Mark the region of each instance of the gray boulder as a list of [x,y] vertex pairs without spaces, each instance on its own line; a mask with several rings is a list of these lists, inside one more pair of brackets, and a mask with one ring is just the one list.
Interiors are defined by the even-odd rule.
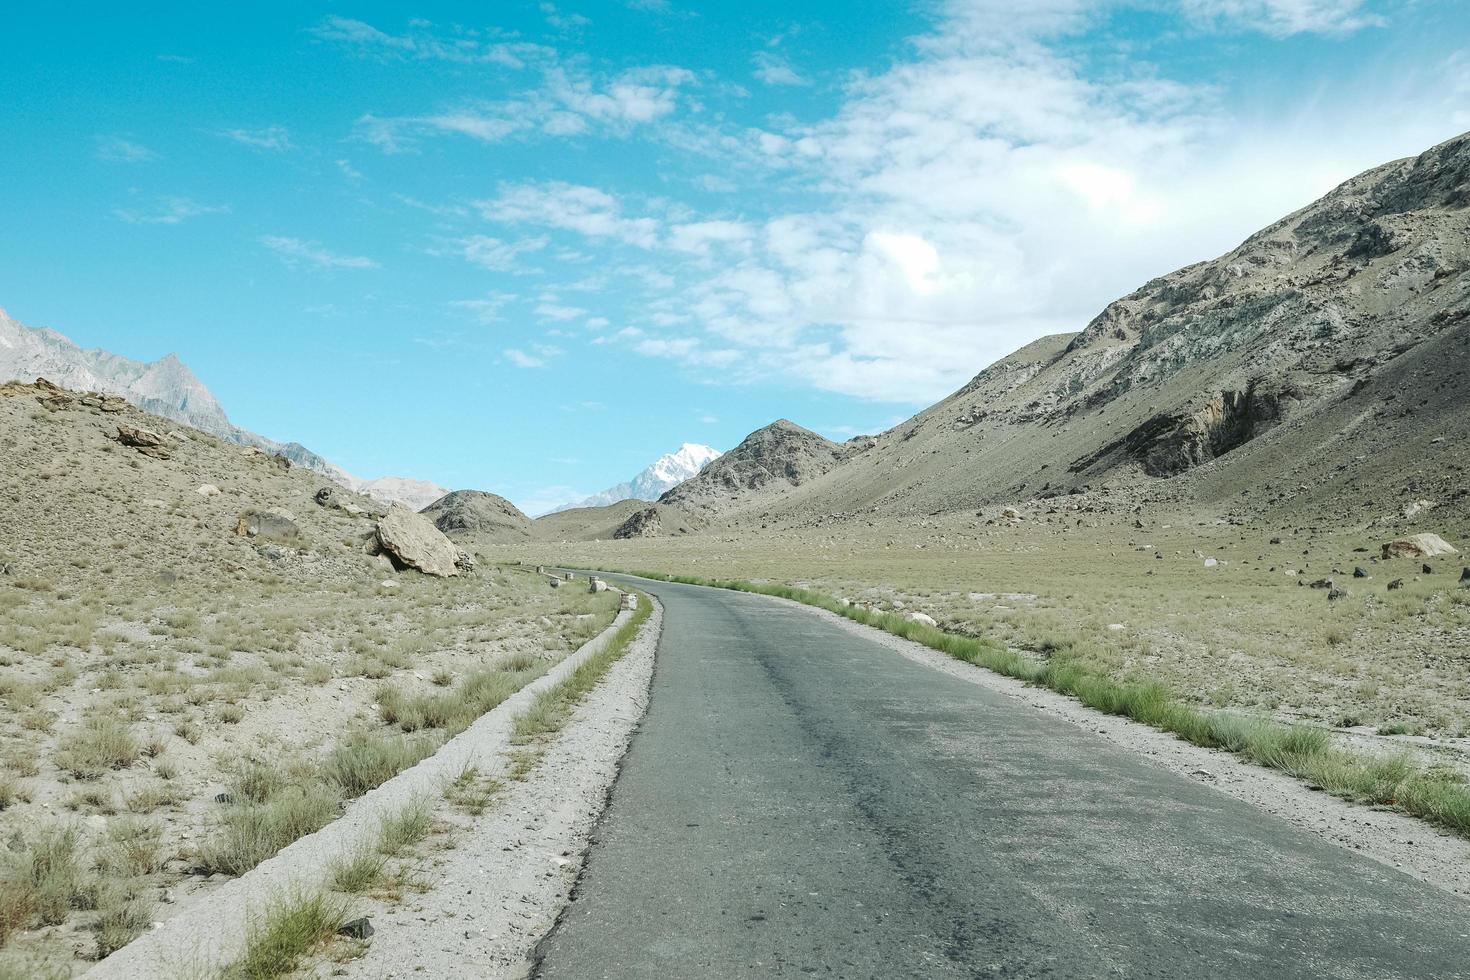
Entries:
[[387,507],[365,495],[353,493],[341,487],[327,486],[318,490],[314,497],[315,502],[320,506],[341,511],[353,517],[381,517],[387,513]]
[[235,532],[236,536],[281,542],[294,542],[301,536],[301,530],[290,513],[279,508],[259,509],[251,508],[241,513]]
[[394,504],[377,524],[377,537],[382,549],[400,564],[437,577],[448,577],[460,575],[459,549],[428,519],[400,505]]

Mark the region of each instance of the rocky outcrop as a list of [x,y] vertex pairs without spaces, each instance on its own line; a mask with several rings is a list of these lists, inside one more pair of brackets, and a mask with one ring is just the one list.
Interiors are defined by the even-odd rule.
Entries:
[[175,354],[169,354],[154,362],[140,362],[99,349],[83,349],[55,330],[23,326],[0,309],[0,381],[47,377],[53,379],[52,389],[86,393],[74,397],[83,406],[109,413],[119,413],[129,404],[163,418],[182,423],[237,444],[257,446],[342,483],[354,479],[331,463],[297,443],[279,443],[234,425],[211,392]]
[[459,550],[428,518],[395,504],[378,523],[376,535],[379,544],[385,552],[401,566],[417,569],[425,574],[441,577],[460,575]]
[[119,426],[115,438],[120,444],[134,448],[144,455],[163,460],[169,459],[171,455],[168,450],[165,437],[149,429],[139,427]]
[[613,535],[615,539],[624,540],[637,538],[656,537],[662,533],[662,523],[657,509],[650,507],[636,512],[614,531]]
[[495,494],[474,490],[461,490],[446,494],[419,512],[445,534],[480,534],[503,538],[528,538],[532,532],[532,521],[509,501]]
[[315,503],[324,508],[341,511],[353,517],[381,517],[387,513],[388,508],[372,498],[357,494],[337,486],[321,487],[314,496]]
[[659,497],[660,504],[707,509],[719,509],[768,491],[775,492],[802,485],[830,471],[848,457],[853,449],[833,442],[783,418],[751,434],[734,449],[707,464],[697,475]]
[[1105,445],[1096,452],[1073,463],[1069,472],[1084,473],[1100,465],[1110,467],[1126,459],[1136,461],[1148,475],[1156,477],[1174,476],[1224,455],[1263,433],[1282,418],[1285,399],[1280,394],[1261,390],[1257,381],[1253,381],[1242,391],[1223,391],[1216,394],[1200,408],[1189,413],[1156,415],[1121,438]]
[[1429,533],[1420,533],[1391,541],[1382,545],[1382,558],[1387,559],[1402,557],[1434,557],[1459,554],[1459,551],[1437,534]]

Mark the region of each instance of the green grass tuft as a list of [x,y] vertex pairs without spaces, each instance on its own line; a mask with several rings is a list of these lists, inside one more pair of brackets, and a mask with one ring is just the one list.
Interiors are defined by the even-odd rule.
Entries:
[[270,907],[261,917],[252,923],[248,934],[245,953],[240,960],[225,969],[222,976],[230,980],[270,980],[293,973],[312,952],[330,940],[350,915],[347,899],[325,893],[288,895]]

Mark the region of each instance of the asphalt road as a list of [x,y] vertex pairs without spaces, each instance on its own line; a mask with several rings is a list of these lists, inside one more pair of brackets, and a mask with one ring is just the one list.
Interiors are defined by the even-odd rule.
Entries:
[[667,609],[649,712],[634,738],[572,903],[543,948],[537,976],[554,980],[800,976],[837,977],[1470,978],[1470,905],[1398,872],[1315,839],[1290,825],[993,692],[925,667],[802,611],[763,597],[639,580]]

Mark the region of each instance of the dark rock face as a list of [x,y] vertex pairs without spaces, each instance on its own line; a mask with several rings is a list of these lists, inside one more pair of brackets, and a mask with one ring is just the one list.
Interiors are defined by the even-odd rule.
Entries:
[[1157,477],[1175,476],[1225,454],[1253,439],[1279,421],[1285,413],[1281,394],[1262,390],[1258,382],[1253,381],[1242,391],[1221,391],[1198,410],[1185,414],[1161,414],[1151,418],[1121,438],[1104,446],[1095,453],[1073,462],[1070,472],[1083,472],[1102,462],[1116,463],[1119,456],[1138,461],[1147,474]]
[[345,923],[337,930],[337,934],[353,939],[364,940],[374,935],[375,930],[368,917],[361,917]]
[[657,510],[652,507],[636,512],[614,531],[613,538],[622,540],[646,537],[658,537],[662,532],[662,523]]
[[449,493],[420,511],[443,533],[502,532],[518,536],[529,536],[531,532],[531,520],[510,502],[494,494],[472,490],[462,490]]

